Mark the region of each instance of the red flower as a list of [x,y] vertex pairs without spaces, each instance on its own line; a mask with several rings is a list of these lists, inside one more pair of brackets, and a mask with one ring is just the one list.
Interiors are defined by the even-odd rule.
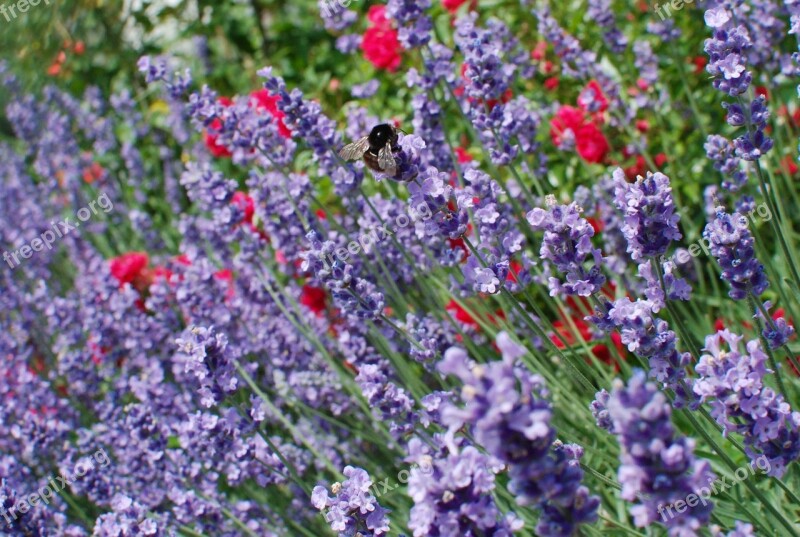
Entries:
[[82,176],[84,181],[88,184],[92,184],[93,182],[102,178],[104,173],[104,169],[99,164],[95,162],[83,170]]
[[469,9],[473,10],[477,8],[477,0],[442,0],[442,6],[452,14],[456,13],[460,7],[468,1],[470,1]]
[[785,173],[793,177],[798,171],[798,165],[796,164],[795,157],[791,155],[786,155],[783,159],[781,163],[781,167]]
[[759,86],[755,87],[755,94],[759,96],[763,96],[767,101],[769,98],[769,94],[768,89],[764,86]]
[[285,138],[291,138],[292,134],[291,130],[284,123],[285,114],[278,108],[277,104],[279,96],[270,94],[266,89],[262,89],[250,93],[250,105],[255,105],[257,109],[262,109],[269,112],[277,122],[278,126],[279,134]]
[[[562,350],[565,346],[574,346],[578,343],[575,338],[571,324],[561,320],[557,320],[552,324],[556,332],[549,337],[556,347]],[[592,353],[597,359],[606,364],[618,366],[612,358],[612,354],[605,344],[600,343],[592,346]],[[585,321],[578,317],[572,317],[572,323],[583,341],[588,342],[592,341],[592,334],[588,326]],[[623,347],[620,335],[615,332],[611,334],[612,341],[620,355],[624,355]]]
[[166,267],[162,266],[157,266],[152,269],[151,273],[153,280],[159,278],[163,278],[166,282],[170,282],[171,278],[174,274],[173,271]]
[[386,5],[372,5],[368,11],[367,18],[370,23],[374,26],[386,29],[391,28],[391,21],[386,16]]
[[[207,147],[214,157],[220,158],[232,156],[231,152],[225,146],[218,143],[218,134],[222,127],[222,120],[216,117],[210,124],[208,129],[206,131],[204,140]],[[218,101],[222,106],[227,107],[231,105],[232,103],[231,99],[224,97],[219,97]]]
[[535,47],[531,52],[531,58],[535,60],[542,60],[545,56],[546,51],[547,47],[547,41],[539,41]]
[[639,175],[643,176],[646,171],[646,163],[644,157],[640,155],[636,156],[635,164],[628,167],[624,168],[625,176],[630,180],[635,180]]
[[649,129],[649,123],[645,120],[637,120],[635,124],[636,128],[639,132],[646,133]]
[[604,227],[603,221],[593,217],[586,217],[587,222],[591,225],[595,233],[599,233],[599,232],[603,231]]
[[515,260],[511,260],[509,264],[509,271],[507,275],[506,280],[507,281],[515,283],[519,280],[517,277],[523,268],[522,264]]
[[143,252],[130,252],[109,260],[110,272],[118,281],[121,288],[126,284],[130,284],[135,288],[140,291],[148,286],[151,280],[151,276],[147,268],[149,264],[149,258],[147,254]]
[[580,128],[576,134],[576,148],[579,155],[586,161],[592,163],[599,163],[604,160],[610,148],[607,140],[598,127],[593,123],[587,123]]
[[[478,321],[454,300],[451,299],[449,303],[445,307],[446,311],[452,315],[459,322],[472,327],[478,331],[482,331]],[[485,321],[496,326],[498,317],[504,319],[506,318],[504,312],[499,309],[495,313],[497,315],[488,314]]]
[[231,203],[239,208],[244,214],[242,221],[251,224],[253,220],[255,207],[253,198],[241,191],[236,191],[233,196]]
[[546,79],[544,83],[545,90],[546,89],[550,91],[555,90],[559,85],[559,81],[558,77],[551,77],[547,79]]
[[85,45],[83,41],[79,41],[75,43],[73,50],[77,55],[82,55],[85,51]]
[[473,156],[464,148],[459,146],[455,148],[457,156],[458,163],[462,164],[470,162],[474,160]]
[[227,284],[226,299],[231,299],[234,297],[235,293],[233,278],[233,272],[229,269],[223,269],[214,273],[214,277],[218,280]]
[[402,48],[399,41],[397,31],[391,27],[390,21],[385,17],[385,6],[373,5],[368,12],[368,20],[374,25],[367,29],[362,38],[361,46],[365,58],[377,68],[390,71],[394,71],[399,67],[401,60],[400,52]]
[[697,56],[692,59],[692,63],[695,65],[694,74],[698,74],[703,72],[706,66],[708,61],[705,56]]
[[321,316],[327,307],[327,295],[326,290],[308,285],[303,285],[302,292],[300,299],[300,303],[306,306],[317,316]]
[[566,105],[560,108],[550,123],[551,127],[550,133],[551,139],[556,146],[561,146],[564,140],[563,136],[567,131],[571,131],[573,135],[577,135],[577,131],[584,125],[585,119],[583,111],[577,108]]
[[587,85],[580,93],[577,100],[579,107],[585,111],[594,113],[603,112],[608,109],[608,102],[599,84],[596,80],[591,80]]

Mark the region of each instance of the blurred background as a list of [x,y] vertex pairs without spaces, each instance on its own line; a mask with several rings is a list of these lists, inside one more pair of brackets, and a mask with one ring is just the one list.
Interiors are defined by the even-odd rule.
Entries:
[[[115,1],[52,0],[48,6],[43,1],[8,21],[0,14],[0,59],[6,60],[26,90],[36,94],[47,84],[53,83],[75,95],[80,95],[90,85],[97,86],[105,96],[127,87],[144,91],[145,85],[135,66],[141,55],[168,54],[176,59],[176,65],[191,68],[195,79],[217,89],[221,95],[244,94],[259,86],[255,71],[267,64],[275,67],[291,87],[296,86],[309,93],[330,97],[333,105],[337,104],[333,90],[343,84],[362,82],[370,77],[372,70],[366,62],[347,62],[335,48],[336,37],[324,29],[316,0],[254,0],[220,1],[211,0]],[[348,8],[364,15],[369,7],[367,2],[354,1]],[[0,114],[0,131],[10,134],[7,120]],[[0,92],[0,110],[6,107],[8,96]]]

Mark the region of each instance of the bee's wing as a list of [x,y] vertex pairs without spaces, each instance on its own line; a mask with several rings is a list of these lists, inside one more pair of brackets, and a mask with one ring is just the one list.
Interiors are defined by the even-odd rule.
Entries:
[[392,151],[391,144],[387,143],[384,147],[380,149],[378,156],[378,165],[387,175],[394,176],[396,172],[396,163]]
[[356,160],[362,157],[369,147],[368,137],[364,136],[358,140],[343,147],[339,152],[339,156],[343,159],[348,161],[352,160]]

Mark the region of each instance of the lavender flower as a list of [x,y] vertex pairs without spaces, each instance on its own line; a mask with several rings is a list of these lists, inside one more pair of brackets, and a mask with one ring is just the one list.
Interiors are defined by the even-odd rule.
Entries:
[[332,530],[338,532],[339,537],[351,537],[355,535],[360,535],[364,537],[377,537],[388,534],[389,528],[388,512],[379,505],[375,497],[369,492],[373,483],[368,473],[363,469],[350,466],[346,466],[343,472],[346,480],[341,483],[334,483],[330,489],[334,496],[329,496],[328,490],[321,486],[317,486],[313,489],[311,503],[316,509],[325,512],[325,518]]
[[610,0],[591,0],[588,5],[587,16],[604,30],[603,36],[606,44],[614,53],[619,54],[623,52],[626,48],[628,43],[627,39],[619,29],[615,22]]
[[578,445],[564,445],[555,440],[556,432],[550,423],[553,411],[547,399],[547,392],[542,378],[515,366],[516,361],[528,351],[514,342],[503,332],[498,335],[497,343],[503,355],[503,361],[485,365],[472,363],[460,348],[449,348],[438,368],[442,373],[456,375],[464,384],[462,390],[463,408],[450,404],[442,410],[442,422],[449,426],[448,438],[465,424],[469,425],[476,441],[509,467],[509,490],[517,496],[518,504],[538,506],[542,511],[536,534],[546,537],[574,535],[581,524],[595,521],[599,498],[590,495],[588,489],[581,484],[583,473],[578,463],[583,451]]
[[615,201],[617,208],[626,216],[623,231],[628,242],[628,251],[634,261],[642,261],[665,254],[671,242],[683,238],[677,226],[680,217],[675,212],[675,208],[671,192],[670,179],[660,172],[652,173],[648,172],[645,178],[640,177],[633,185],[626,182],[622,170],[618,169],[614,171],[615,189]]
[[700,529],[708,524],[713,505],[707,501],[690,508],[682,514],[670,518],[659,516],[665,507],[685,498],[715,478],[707,461],[696,459],[693,453],[694,441],[678,435],[671,421],[671,404],[655,385],[647,382],[644,373],[636,370],[626,386],[620,379],[616,380],[608,405],[608,411],[616,434],[622,447],[621,464],[618,472],[619,480],[622,486],[621,497],[636,504],[629,509],[637,527],[647,527],[659,521],[666,526],[670,537],[681,537],[699,535]]
[[[599,292],[605,281],[600,269],[602,258],[600,251],[592,245],[591,239],[594,234],[594,229],[581,215],[582,209],[575,203],[568,205],[557,205],[554,196],[547,196],[548,209],[535,208],[527,214],[527,219],[535,231],[545,231],[539,257],[552,263],[558,271],[565,275],[566,280],[563,284],[558,278],[549,277],[550,296],[562,294],[568,295],[589,296]],[[584,267],[589,256],[591,256],[588,270]]]
[[730,141],[724,137],[719,135],[709,135],[704,147],[708,158],[714,162],[714,168],[723,174],[724,179],[722,183],[722,187],[732,192],[736,192],[742,188],[747,182],[747,174],[740,168],[740,160],[734,154],[734,148]]
[[800,412],[793,412],[783,397],[764,384],[764,376],[771,371],[766,368],[767,358],[758,340],[747,341],[745,353],[740,350],[740,343],[744,338],[726,329],[706,337],[705,348],[706,354],[702,355],[696,369],[700,377],[694,383],[694,391],[704,402],[709,401],[712,407],[711,414],[724,429],[725,434],[732,432],[743,435],[747,452],[753,461],[765,456],[769,462],[768,475],[781,477],[790,463],[800,458]]
[[603,389],[596,393],[595,398],[590,405],[590,409],[596,421],[596,425],[602,429],[609,431],[612,429],[612,424],[609,413],[607,408],[610,395],[605,389]]
[[751,294],[756,297],[760,296],[769,285],[763,266],[755,256],[754,241],[748,229],[748,222],[746,217],[738,213],[728,214],[722,208],[718,208],[716,218],[706,225],[703,236],[710,244],[710,252],[717,258],[722,270],[721,278],[730,284],[729,296],[736,300],[742,300]]
[[675,333],[670,330],[667,322],[654,316],[652,303],[640,299],[633,303],[626,297],[614,302],[607,315],[607,320],[620,331],[622,343],[626,345],[628,350],[649,361],[650,369],[649,375],[676,393],[675,405],[679,407],[687,403],[693,403],[694,397],[684,389],[685,369],[692,359],[690,353],[681,353],[677,350]]
[[430,0],[388,0],[386,7],[386,13],[388,17],[396,21],[398,29],[398,39],[405,49],[409,50],[415,48],[423,47],[429,43],[433,26],[433,22],[430,16],[426,15],[425,11],[430,8]]
[[213,328],[194,327],[188,330],[183,338],[179,338],[177,342],[180,352],[176,358],[176,365],[183,364],[184,372],[192,374],[200,384],[200,393],[203,406],[210,407],[217,404],[230,393],[236,391],[238,382],[234,366],[235,360],[227,349],[227,338],[222,334],[217,333]]
[[511,515],[504,517],[495,502],[492,493],[495,487],[495,474],[503,466],[493,458],[480,452],[473,446],[453,446],[446,449],[439,437],[434,437],[434,449],[415,436],[409,441],[406,461],[413,464],[408,483],[408,491],[414,503],[410,513],[409,527],[413,532],[413,537],[448,537],[458,535],[490,535],[494,537],[511,537],[514,530],[521,528],[521,522]]

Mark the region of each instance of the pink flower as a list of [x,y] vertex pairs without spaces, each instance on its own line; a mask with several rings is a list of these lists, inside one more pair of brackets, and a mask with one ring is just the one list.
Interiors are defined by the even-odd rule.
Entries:
[[390,21],[385,17],[385,6],[373,5],[368,12],[368,19],[373,25],[366,30],[362,38],[361,46],[365,58],[377,68],[395,72],[401,62],[400,52],[402,48],[399,41],[397,31],[391,27]]

